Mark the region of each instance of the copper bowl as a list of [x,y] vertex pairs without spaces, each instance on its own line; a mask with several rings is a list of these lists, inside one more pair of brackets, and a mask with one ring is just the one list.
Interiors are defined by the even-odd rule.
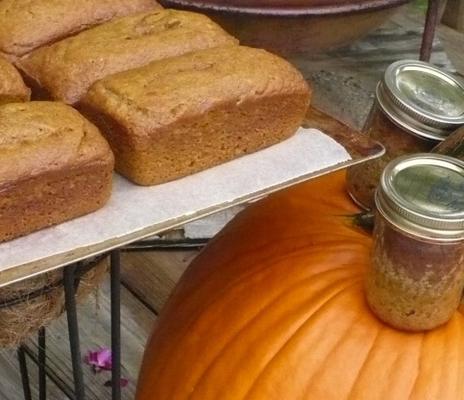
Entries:
[[319,52],[349,44],[360,38],[381,25],[396,11],[411,0],[160,0],[165,7],[190,10],[207,14],[226,29],[230,33],[240,39],[242,44],[262,48],[285,55],[303,52]]

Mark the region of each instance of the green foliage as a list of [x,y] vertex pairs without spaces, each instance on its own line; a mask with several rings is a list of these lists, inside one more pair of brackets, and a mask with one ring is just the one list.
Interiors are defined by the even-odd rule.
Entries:
[[413,4],[414,4],[414,6],[425,12],[427,8],[428,2],[428,0],[415,0]]

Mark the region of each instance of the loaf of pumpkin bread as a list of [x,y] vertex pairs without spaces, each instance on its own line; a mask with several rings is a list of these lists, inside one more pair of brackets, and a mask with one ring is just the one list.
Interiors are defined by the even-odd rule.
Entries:
[[26,103],[11,103],[0,106],[0,214],[0,241],[8,240],[91,212],[103,206],[110,196],[114,160],[110,148],[98,129],[72,108],[61,103],[45,102],[28,102]]
[[93,26],[97,25],[115,18],[160,7],[154,0],[26,0],[0,0],[0,53],[12,61],[43,45],[49,44]]
[[25,85],[21,76],[14,66],[7,61],[7,60],[0,56],[0,105],[6,103],[15,102],[28,101],[30,97],[30,89]]
[[108,140],[115,154],[117,171],[139,185],[151,185],[173,180],[272,145],[292,135],[303,121],[310,99],[310,91],[307,84],[299,72],[286,61],[263,50],[237,46],[231,46],[199,51],[182,56],[151,63],[144,67],[114,75],[96,83],[90,90],[80,105],[81,110],[99,127]]
[[189,12],[170,10],[160,10],[122,18],[96,27],[47,47],[36,50],[18,64],[26,76],[32,80],[32,87],[43,87],[52,98],[70,104],[76,103],[94,82],[109,75],[145,65],[152,61],[183,54],[196,50],[219,46],[237,44],[236,40],[205,16]]

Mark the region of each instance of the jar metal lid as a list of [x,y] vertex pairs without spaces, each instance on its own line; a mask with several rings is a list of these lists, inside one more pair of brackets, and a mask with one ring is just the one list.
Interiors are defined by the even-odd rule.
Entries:
[[413,134],[425,138],[439,141],[443,140],[452,132],[464,124],[464,82],[458,78],[430,64],[424,62],[411,60],[403,60],[391,64],[385,72],[383,80],[378,85],[376,94],[378,103],[390,119],[395,123]]
[[454,158],[438,154],[425,153],[405,156],[393,160],[389,163],[382,174],[381,181],[376,193],[376,205],[379,212],[388,220],[400,229],[417,236],[444,241],[452,241],[464,239],[464,162]]

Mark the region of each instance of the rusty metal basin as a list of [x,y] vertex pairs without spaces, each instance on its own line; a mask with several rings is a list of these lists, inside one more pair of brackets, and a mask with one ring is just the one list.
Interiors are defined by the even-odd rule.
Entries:
[[302,52],[319,52],[349,44],[355,41],[381,25],[410,0],[160,0],[165,7],[183,9],[205,13],[221,25],[229,32],[241,40],[241,44],[268,49],[274,52],[286,55]]

